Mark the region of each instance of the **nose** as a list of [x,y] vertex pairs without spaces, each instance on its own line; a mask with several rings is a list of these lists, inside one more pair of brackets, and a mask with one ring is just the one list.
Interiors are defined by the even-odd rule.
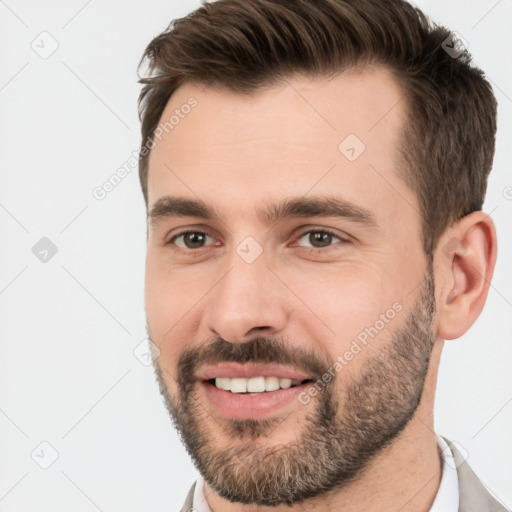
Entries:
[[230,261],[230,268],[211,293],[204,314],[203,320],[210,333],[230,342],[245,342],[257,336],[275,336],[282,332],[287,324],[288,314],[285,302],[284,292],[272,272],[267,268],[264,258],[260,257],[256,262],[248,263],[235,254]]

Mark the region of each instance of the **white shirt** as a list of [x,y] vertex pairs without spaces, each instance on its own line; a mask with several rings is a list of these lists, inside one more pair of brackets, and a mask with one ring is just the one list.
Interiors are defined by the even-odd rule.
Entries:
[[[459,506],[459,489],[458,478],[456,468],[451,451],[446,442],[441,436],[436,435],[438,446],[443,460],[442,475],[440,485],[433,504],[429,512],[458,512]],[[205,498],[203,489],[204,479],[199,475],[195,488],[193,499],[193,512],[212,512]]]

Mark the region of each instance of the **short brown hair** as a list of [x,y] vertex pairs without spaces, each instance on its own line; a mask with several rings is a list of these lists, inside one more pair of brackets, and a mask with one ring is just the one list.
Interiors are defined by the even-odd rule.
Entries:
[[148,45],[140,62],[148,62],[148,76],[139,80],[144,85],[139,98],[139,115],[143,127],[139,171],[144,197],[147,205],[148,155],[147,143],[153,136],[169,98],[185,81],[221,88],[242,94],[251,94],[266,86],[279,85],[286,77],[298,73],[308,77],[332,76],[348,68],[375,64],[385,66],[394,74],[407,99],[407,119],[404,125],[400,150],[406,170],[400,175],[417,194],[422,216],[422,243],[425,253],[430,256],[446,228],[465,215],[482,208],[494,153],[497,104],[491,88],[482,71],[470,63],[471,57],[466,50],[448,52],[455,42],[449,29],[433,24],[419,9],[402,0],[220,0],[204,5],[184,18],[177,19]]

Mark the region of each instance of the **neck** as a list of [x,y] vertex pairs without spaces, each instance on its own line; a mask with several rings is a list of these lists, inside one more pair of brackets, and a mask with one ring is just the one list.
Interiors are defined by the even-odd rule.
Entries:
[[429,512],[434,501],[442,478],[442,461],[437,445],[433,422],[433,406],[435,386],[442,343],[438,340],[434,348],[421,402],[413,418],[399,436],[375,458],[356,480],[342,487],[292,506],[262,507],[232,503],[222,498],[205,483],[204,488],[205,497],[212,512],[293,512],[298,511],[321,512],[380,512],[384,510],[396,510],[402,512]]

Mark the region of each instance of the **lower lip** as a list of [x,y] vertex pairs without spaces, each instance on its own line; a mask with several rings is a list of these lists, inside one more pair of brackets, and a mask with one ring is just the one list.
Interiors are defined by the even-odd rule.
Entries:
[[255,395],[243,394],[219,389],[215,385],[202,381],[200,383],[205,392],[208,400],[220,415],[233,419],[262,419],[277,413],[284,407],[292,402],[310,385],[307,383],[285,389],[280,389],[275,391],[259,393]]

